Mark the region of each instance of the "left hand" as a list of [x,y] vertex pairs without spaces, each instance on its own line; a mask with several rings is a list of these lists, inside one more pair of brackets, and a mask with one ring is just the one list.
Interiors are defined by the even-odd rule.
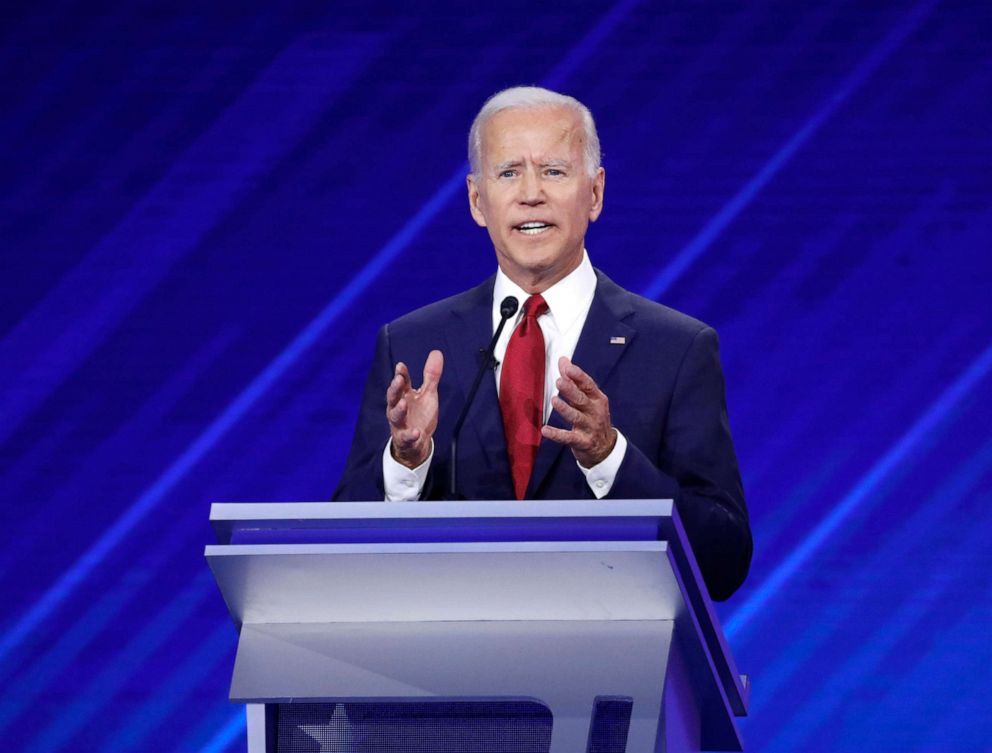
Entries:
[[548,425],[542,427],[542,436],[548,439],[570,447],[575,458],[585,468],[591,468],[606,459],[616,444],[617,434],[611,422],[608,398],[598,387],[591,377],[565,357],[560,357],[559,362],[560,376],[556,383],[559,393],[552,398],[552,405],[572,426],[571,430],[564,430]]

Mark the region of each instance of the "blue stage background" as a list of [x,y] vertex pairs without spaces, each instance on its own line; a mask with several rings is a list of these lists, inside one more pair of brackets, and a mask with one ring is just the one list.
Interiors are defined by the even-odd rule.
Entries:
[[579,96],[598,117],[608,177],[605,212],[586,240],[594,263],[621,284],[707,321],[720,331],[730,413],[755,531],[755,562],[746,586],[719,609],[739,665],[754,681],[752,714],[741,726],[754,751],[971,751],[992,749],[992,301],[992,4],[985,2],[648,2],[534,4],[512,0],[489,12],[445,2],[160,4],[41,1],[0,13],[0,496],[0,735],[3,751],[243,751],[242,715],[225,700],[237,638],[202,557],[210,501],[328,500],[343,464],[377,327],[392,317],[478,282],[495,269],[491,245],[469,217],[464,192],[466,128],[485,97],[508,84],[542,83]]

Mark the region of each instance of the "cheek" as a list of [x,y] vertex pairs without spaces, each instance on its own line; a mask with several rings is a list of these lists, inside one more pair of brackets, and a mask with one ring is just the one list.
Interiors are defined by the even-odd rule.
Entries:
[[573,206],[567,216],[567,219],[570,229],[578,231],[588,220],[588,207],[577,205]]
[[487,227],[493,227],[496,223],[491,204],[488,200],[480,196],[474,207],[473,215],[480,226]]

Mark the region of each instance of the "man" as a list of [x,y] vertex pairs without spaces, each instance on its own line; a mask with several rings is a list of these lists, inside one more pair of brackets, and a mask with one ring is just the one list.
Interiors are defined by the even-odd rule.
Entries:
[[[498,93],[483,106],[470,130],[467,187],[471,217],[488,231],[496,252],[498,273],[476,288],[418,310],[385,326],[380,332],[350,455],[335,500],[443,499],[455,493],[468,499],[674,498],[712,598],[725,599],[741,584],[749,567],[752,539],[727,417],[716,333],[701,322],[621,289],[590,264],[585,248],[586,229],[602,211],[605,181],[595,124],[587,108],[575,99],[537,87],[516,87]],[[457,442],[458,490],[449,489],[453,425],[466,400],[482,354],[500,319],[500,304],[509,295],[522,305],[497,342],[495,378],[484,378]],[[423,364],[423,383],[415,390],[408,366]]]

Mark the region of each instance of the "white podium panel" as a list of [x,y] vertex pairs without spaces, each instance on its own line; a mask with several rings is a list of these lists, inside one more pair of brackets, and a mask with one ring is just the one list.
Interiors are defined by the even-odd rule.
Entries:
[[742,750],[734,716],[746,711],[746,697],[670,501],[214,504],[211,517],[221,544],[207,547],[206,555],[240,635],[231,698],[249,704],[249,741],[251,753],[273,753],[274,739],[266,709],[282,703],[485,699],[536,700],[552,712],[551,751],[575,753],[588,749],[591,710],[597,698],[616,697],[631,701],[626,751]]

